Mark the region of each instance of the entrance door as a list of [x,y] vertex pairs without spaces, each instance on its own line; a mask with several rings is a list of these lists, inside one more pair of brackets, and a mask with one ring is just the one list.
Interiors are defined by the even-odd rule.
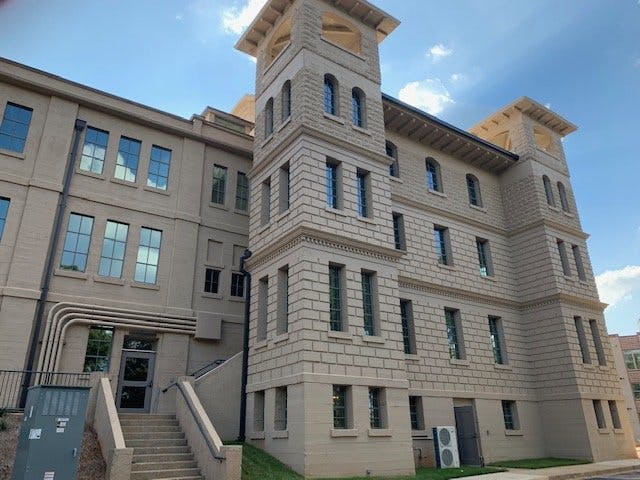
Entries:
[[463,465],[474,465],[478,466],[482,464],[479,448],[479,435],[477,429],[477,424],[475,416],[474,407],[472,406],[458,406],[454,407],[454,412],[456,423],[458,447],[459,449],[460,463]]
[[144,352],[132,350],[123,350],[119,378],[117,396],[116,400],[119,412],[129,412],[148,413],[149,409],[151,398],[155,359],[155,352]]

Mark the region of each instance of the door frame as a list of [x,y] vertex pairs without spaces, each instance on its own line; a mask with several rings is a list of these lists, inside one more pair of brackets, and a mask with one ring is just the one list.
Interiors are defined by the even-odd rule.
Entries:
[[[153,391],[153,381],[155,373],[155,369],[156,351],[147,351],[127,349],[122,349],[120,367],[116,397],[116,407],[118,412],[127,413],[147,413],[150,411],[151,399]],[[127,358],[144,358],[149,359],[149,367],[147,373],[147,379],[143,381],[138,381],[124,380],[125,367]],[[120,408],[123,386],[131,386],[146,387],[144,405],[142,408]]]
[[[480,432],[478,418],[475,401],[474,399],[471,399],[469,404],[464,405],[458,404],[460,405],[454,405],[454,418],[456,426],[456,432],[459,431],[457,419],[455,413],[456,408],[470,408],[473,415],[473,423],[475,444],[477,453],[478,465],[480,466],[484,466],[484,460],[482,452],[482,447],[480,439]],[[458,448],[460,451],[460,446],[461,444],[459,435],[457,434]]]

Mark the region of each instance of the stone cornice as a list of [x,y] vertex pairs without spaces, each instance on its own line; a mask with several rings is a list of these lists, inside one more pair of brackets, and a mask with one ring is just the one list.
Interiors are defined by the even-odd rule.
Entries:
[[509,230],[507,236],[512,237],[528,231],[535,228],[542,227],[551,228],[576,237],[585,240],[589,238],[588,234],[580,230],[553,220],[547,219],[541,219],[536,221],[515,229]]

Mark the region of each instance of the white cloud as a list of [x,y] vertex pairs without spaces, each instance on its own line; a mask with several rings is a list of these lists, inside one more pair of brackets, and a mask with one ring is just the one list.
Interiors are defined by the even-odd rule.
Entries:
[[603,302],[608,303],[611,308],[622,302],[631,299],[634,293],[640,293],[640,266],[634,265],[617,270],[608,271],[596,276],[596,282],[600,296],[600,298]]
[[457,82],[462,80],[465,78],[463,74],[459,73],[453,73],[450,77],[451,81],[453,82]]
[[244,0],[241,6],[235,6],[222,9],[222,14],[221,12],[223,30],[228,33],[238,35],[242,33],[251,23],[265,4],[267,0]]
[[182,21],[183,19],[183,15],[181,14],[177,14],[175,17],[176,20],[178,21]]
[[399,99],[415,107],[423,109],[431,114],[436,115],[442,112],[447,105],[455,103],[450,94],[440,79],[436,78],[432,79],[429,78],[423,81],[415,81],[407,84],[399,91]]
[[550,109],[551,109],[552,105],[550,102],[548,102],[544,104],[545,108]]
[[430,48],[427,53],[427,56],[432,58],[434,62],[449,56],[453,54],[453,49],[445,46],[441,43],[437,43]]

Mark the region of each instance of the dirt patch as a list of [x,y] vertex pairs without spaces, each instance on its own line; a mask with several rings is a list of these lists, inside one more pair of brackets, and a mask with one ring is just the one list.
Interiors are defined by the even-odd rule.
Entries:
[[[104,480],[106,467],[102,457],[98,440],[94,431],[88,427],[84,433],[78,471],[77,480]],[[8,414],[1,418],[7,425],[6,431],[0,431],[0,480],[9,480],[11,476],[18,440],[22,416],[21,414]]]

